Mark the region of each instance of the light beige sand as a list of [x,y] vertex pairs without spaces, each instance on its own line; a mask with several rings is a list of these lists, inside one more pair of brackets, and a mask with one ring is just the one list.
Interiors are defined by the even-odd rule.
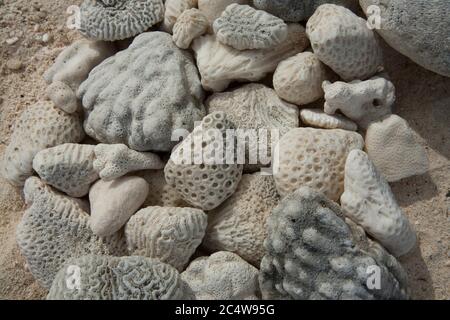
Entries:
[[[392,185],[394,191],[400,204],[416,228],[420,239],[419,247],[410,256],[400,259],[409,275],[410,284],[414,299],[450,299],[450,219],[449,215],[450,205],[450,78],[445,78],[426,71],[385,45],[386,68],[397,89],[396,113],[408,120],[420,137],[421,143],[426,146],[432,167],[428,174],[399,182]],[[14,121],[23,109],[44,97],[45,84],[41,76],[64,46],[68,45],[79,36],[65,27],[66,7],[78,1],[58,0],[45,0],[35,1],[39,6],[33,6],[29,0],[0,0],[0,158],[9,139]],[[46,291],[37,284],[26,268],[25,262],[19,253],[15,240],[15,229],[24,209],[20,190],[12,187],[0,178],[0,299],[39,299],[45,297]],[[9,60],[14,58],[22,61],[23,69],[11,72],[6,66]],[[47,44],[34,39],[48,32],[53,39]],[[3,42],[19,34],[19,41],[13,45],[8,45]],[[34,25],[39,25],[37,31]],[[36,10],[40,5],[40,11]]]

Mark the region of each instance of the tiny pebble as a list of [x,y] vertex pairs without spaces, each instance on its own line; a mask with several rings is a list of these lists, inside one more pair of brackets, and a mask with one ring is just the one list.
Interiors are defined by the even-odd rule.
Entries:
[[23,65],[21,61],[17,59],[13,58],[11,59],[9,59],[6,64],[7,68],[11,70],[17,70],[21,69]]
[[446,261],[445,265],[446,267],[450,267],[450,260]]
[[50,35],[47,33],[45,33],[42,37],[42,42],[46,43],[50,41]]
[[8,45],[12,45],[16,43],[19,39],[18,37],[12,37],[14,38],[7,39],[6,42]]

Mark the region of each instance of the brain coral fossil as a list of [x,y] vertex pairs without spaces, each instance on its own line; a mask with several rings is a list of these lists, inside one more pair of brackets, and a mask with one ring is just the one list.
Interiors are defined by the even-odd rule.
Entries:
[[[408,297],[408,292],[406,274],[397,260],[386,252],[380,245],[368,239],[363,230],[352,222],[344,217],[338,205],[319,193],[307,187],[302,187],[282,200],[269,217],[268,222],[268,236],[265,242],[266,254],[262,260],[259,278],[263,299],[335,299],[404,299]],[[370,287],[373,270],[378,270],[379,287]]]
[[183,129],[192,131],[195,121],[201,120],[205,113],[203,103],[203,94],[196,67],[188,52],[182,51],[174,44],[170,35],[162,32],[148,32],[137,36],[129,48],[104,61],[91,72],[88,79],[81,84],[78,93],[87,114],[84,126],[86,133],[97,140],[104,143],[122,143],[137,151],[170,151],[176,143],[172,141],[172,134],[175,129]]
[[4,160],[3,176],[11,183],[18,186],[22,186],[27,178],[33,174],[33,158],[41,150],[66,143],[75,143],[79,142],[83,139],[84,134],[79,114],[69,114],[54,106],[52,102],[46,101],[42,101],[27,108],[16,121],[10,142],[5,151]]
[[369,158],[367,154],[360,150],[352,150],[347,159],[345,169],[345,191],[341,197],[341,203],[343,211],[347,216],[360,225],[371,235],[376,239],[390,252],[397,257],[408,253],[416,245],[416,235],[408,220],[397,203],[388,183],[377,170]]
[[[174,268],[155,259],[135,256],[125,257],[113,257],[97,255],[88,255],[78,258],[72,259],[58,272],[47,296],[47,300],[173,300],[186,299],[186,284],[181,280],[181,276]],[[69,280],[73,280],[74,289],[68,286]],[[76,280],[76,276],[81,277]]]
[[229,45],[239,50],[254,49],[264,49],[273,47],[279,44],[285,40],[288,34],[288,29],[287,25],[284,21],[261,10],[257,10],[247,5],[231,4],[225,10],[218,19],[215,20],[213,24],[214,31],[219,41],[224,44]]
[[139,211],[131,217],[125,227],[126,240],[130,254],[154,258],[169,264],[180,271],[184,270],[185,267],[204,237],[207,224],[207,216],[202,210],[191,208],[159,207],[148,207]]
[[89,226],[89,216],[74,199],[57,193],[39,179],[35,177],[31,177],[26,181],[24,189],[25,201],[28,206],[16,230],[16,237],[21,252],[25,257],[32,275],[45,287],[49,289],[56,274],[68,259],[88,254],[111,255],[126,255],[126,244],[123,234],[117,233],[109,237],[100,238],[94,235]]
[[92,39],[110,41],[121,40],[132,37],[145,31],[157,23],[163,20],[164,16],[164,5],[162,0],[84,0],[80,7],[80,22],[79,31],[85,36]]

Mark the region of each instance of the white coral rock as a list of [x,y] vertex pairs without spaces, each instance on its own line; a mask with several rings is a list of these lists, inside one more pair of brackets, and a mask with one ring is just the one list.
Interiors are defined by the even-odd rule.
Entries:
[[371,123],[367,129],[365,139],[367,152],[370,158],[381,173],[389,182],[394,182],[409,177],[426,173],[429,169],[429,163],[426,152],[423,146],[416,141],[414,130],[408,125],[407,121],[396,115],[392,115],[382,120]]
[[44,287],[49,288],[56,274],[68,259],[79,257],[86,254],[113,255],[118,256],[126,254],[126,243],[122,234],[117,233],[108,237],[99,237],[92,233],[89,227],[89,216],[75,200],[67,196],[61,195],[48,186],[37,177],[30,177],[26,182],[24,188],[25,201],[28,206],[16,230],[16,237],[21,252],[25,257],[30,270],[33,275]]
[[133,150],[122,144],[97,144],[94,150],[96,159],[93,163],[93,167],[98,173],[101,179],[106,181],[110,181],[125,175],[130,172],[142,170],[152,170],[163,169],[165,165],[161,160],[158,155],[148,152],[140,152]]
[[33,169],[36,171],[43,181],[73,197],[82,197],[87,194],[92,183],[98,180],[99,176],[93,165],[95,157],[93,145],[71,144],[69,143],[51,148],[45,149],[37,153],[33,161]]
[[139,208],[145,200],[149,191],[149,187],[147,183],[143,178],[134,176],[125,176],[112,181],[107,181],[99,180],[92,186],[89,192],[89,197],[91,208],[90,226],[94,234],[101,236],[107,236],[113,234],[120,229]]
[[385,116],[391,114],[392,110],[392,106],[395,101],[395,86],[388,80],[377,76],[365,81],[356,80],[349,83],[339,81],[334,83],[326,81],[322,84],[325,92],[325,98],[324,111],[328,114],[334,114],[339,111],[363,128],[367,128],[370,122],[380,120]]
[[158,259],[162,262],[169,264],[180,271],[184,270],[185,267],[204,237],[207,224],[207,217],[205,213],[199,209],[189,208],[161,207],[148,207],[137,212],[129,221],[125,227],[125,234],[129,253],[132,255],[144,256]]
[[178,18],[173,28],[173,40],[178,47],[184,49],[188,49],[195,38],[197,38],[207,32],[209,24],[208,20],[200,10],[193,8],[183,12]]
[[22,186],[27,178],[33,174],[33,158],[41,150],[66,143],[76,143],[81,141],[84,137],[84,132],[79,114],[67,114],[60,109],[54,106],[52,102],[44,101],[28,107],[20,116],[16,121],[9,145],[7,147],[4,155],[3,176],[11,183],[18,186]]
[[[165,6],[164,19],[162,25],[162,30],[163,30],[169,33],[172,33],[174,27],[180,16],[186,11],[193,8],[196,8],[198,1],[196,0],[165,0]],[[209,26],[209,21],[208,24]]]
[[230,5],[234,3],[241,4],[250,4],[251,0],[198,0],[198,7],[207,17],[211,25],[218,18],[219,18],[222,12]]
[[197,64],[201,75],[203,87],[207,90],[214,91],[224,91],[232,81],[257,81],[263,78],[267,74],[275,70],[279,62],[304,50],[308,45],[308,41],[306,37],[304,28],[298,24],[288,24],[288,35],[285,41],[273,48],[267,49],[258,49],[241,51],[222,44],[212,35],[203,36],[194,40],[192,47],[196,54]]
[[283,61],[278,66],[273,77],[273,86],[278,95],[283,99],[289,102],[299,105],[303,105],[311,103],[322,97],[324,93],[322,88],[322,84],[326,79],[327,76],[325,67],[316,56],[316,55],[310,52],[304,52],[298,54]]
[[254,49],[265,49],[273,47],[283,42],[286,38],[288,34],[288,28],[286,23],[282,20],[264,11],[255,9],[247,5],[231,4],[222,13],[220,17],[214,21],[213,25],[214,33],[216,34],[217,40],[224,44],[231,46],[239,50]]
[[356,131],[357,127],[356,123],[347,118],[343,116],[338,114],[332,115],[327,114],[323,111],[315,109],[301,109],[300,114],[301,120],[307,125],[320,128],[331,129],[340,129],[352,131]]
[[272,176],[265,176],[258,174],[249,175],[245,174],[242,179],[235,193],[220,206],[212,211],[208,214],[208,226],[206,235],[203,242],[203,246],[211,251],[227,251],[234,252],[245,260],[258,267],[265,252],[262,244],[267,235],[266,225],[266,221],[271,211],[279,202],[279,196]]
[[255,300],[260,298],[258,279],[258,270],[254,267],[246,262],[236,254],[222,251],[222,252],[215,253],[208,257],[202,257],[193,261],[186,270],[181,275],[182,279],[185,281],[192,291],[196,300]]
[[369,29],[365,20],[357,16],[350,10],[344,7],[332,4],[322,4],[315,12],[312,17],[308,20],[306,30],[314,52],[320,60],[331,68],[345,81],[349,81],[359,79],[364,80],[372,76],[382,69],[383,60],[381,48],[378,43],[373,30]]
[[59,54],[54,63],[44,74],[43,77],[48,84],[47,95],[53,102],[56,106],[69,113],[73,113],[78,110],[81,110],[81,103],[77,100],[76,93],[80,85],[88,76],[91,70],[105,59],[113,55],[117,51],[112,43],[100,41],[92,41],[84,39],[78,40],[66,48]]
[[416,242],[416,235],[408,220],[397,203],[388,183],[377,170],[367,154],[359,150],[354,150],[350,152],[345,165],[345,191],[341,197],[341,205],[344,213],[351,219],[362,226],[368,233],[376,239],[394,255],[398,257],[408,253],[412,250]]
[[[241,178],[243,169],[243,165],[235,162],[231,164],[227,161],[227,148],[230,148],[224,136],[229,129],[234,129],[234,125],[228,120],[225,113],[221,112],[215,112],[205,117],[199,126],[197,126],[191,134],[180,143],[172,153],[170,159],[165,168],[165,174],[166,180],[182,197],[186,201],[192,205],[204,210],[212,210],[218,206],[233,194],[237,187]],[[236,146],[234,145],[232,150],[236,155]]]
[[285,196],[304,186],[323,193],[332,200],[337,201],[344,190],[344,174],[345,162],[350,151],[354,149],[362,149],[364,146],[363,138],[358,133],[339,129],[331,129],[331,130],[308,128],[294,128],[282,137],[278,145],[277,153],[274,154],[274,164],[275,170],[274,177],[277,188],[281,196]]

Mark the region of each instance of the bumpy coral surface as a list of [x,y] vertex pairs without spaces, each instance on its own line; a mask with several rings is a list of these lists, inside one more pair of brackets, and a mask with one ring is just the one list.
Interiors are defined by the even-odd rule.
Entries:
[[164,4],[162,0],[84,0],[80,7],[80,22],[79,31],[85,36],[92,39],[110,41],[121,40],[132,37],[145,31],[157,23],[163,20],[164,16]]
[[93,233],[99,236],[106,236],[111,235],[118,231],[139,208],[145,200],[149,191],[149,187],[144,178],[133,176],[126,176],[110,181],[99,180],[92,186],[89,192],[89,197],[91,208],[90,226]]
[[77,99],[76,94],[80,84],[87,78],[90,71],[97,65],[105,59],[113,55],[116,51],[115,46],[111,43],[100,41],[92,41],[84,39],[76,41],[65,49],[60,53],[52,66],[44,73],[43,77],[49,85],[47,88],[47,96],[53,101],[56,106],[69,113],[73,113],[81,108],[81,105]]
[[193,130],[194,122],[204,117],[203,93],[198,76],[197,70],[189,54],[176,47],[169,34],[161,32],[149,32],[139,35],[127,49],[106,60],[91,72],[88,79],[82,83],[78,92],[82,100],[87,116],[84,126],[87,134],[99,141],[105,143],[123,143],[138,151],[170,151],[175,144],[172,140],[172,134],[175,129]]
[[357,127],[356,123],[347,118],[343,116],[338,114],[330,115],[320,110],[314,109],[302,109],[300,112],[300,116],[303,122],[307,125],[314,127],[329,129],[340,129],[352,131],[356,131]]
[[400,117],[395,115],[391,115],[379,121],[373,122],[368,127],[365,138],[367,152],[377,168],[386,179],[390,182],[396,181],[416,175],[420,175],[426,173],[429,169],[429,163],[426,151],[421,144],[417,141],[413,130],[406,121]]
[[71,144],[69,143],[51,148],[45,149],[37,153],[33,161],[33,168],[38,174],[43,181],[59,190],[64,192],[73,197],[84,197],[89,191],[90,185],[97,180],[99,176],[93,165],[95,157],[93,145]]
[[204,14],[198,9],[193,8],[183,12],[178,18],[173,28],[173,39],[176,45],[180,48],[184,49],[188,49],[194,39],[202,35],[207,32],[209,26],[209,22]]
[[3,176],[11,183],[18,186],[22,186],[27,178],[33,174],[33,170],[32,165],[34,156],[41,150],[66,143],[75,143],[79,142],[83,139],[84,134],[79,114],[68,114],[54,106],[52,102],[42,101],[27,108],[16,121],[10,142],[5,151],[4,157]]
[[244,174],[242,179],[235,193],[220,206],[212,211],[208,214],[208,227],[205,238],[202,246],[211,251],[227,251],[234,252],[245,260],[258,267],[264,254],[263,242],[267,235],[266,225],[266,221],[271,211],[278,203],[280,198],[276,189],[272,176],[263,176],[259,174],[248,175]]
[[[165,168],[165,174],[166,180],[182,197],[186,201],[192,205],[204,210],[211,210],[215,208],[232,195],[237,187],[242,175],[243,168],[243,164],[237,164],[235,159],[236,151],[236,144],[230,144],[225,137],[227,129],[233,129],[234,125],[229,121],[224,112],[215,112],[205,117],[200,125],[186,138],[177,147],[173,152]],[[227,155],[229,154],[228,149],[231,149],[231,160]]]
[[344,7],[331,4],[324,4],[317,9],[314,14],[308,21],[306,31],[311,43],[314,52],[320,60],[336,72],[340,77],[346,81],[356,80],[357,79],[364,80],[374,75],[376,72],[381,70],[382,64],[382,53],[381,48],[376,40],[374,32],[368,28],[366,21]]
[[165,165],[161,160],[158,155],[148,152],[138,152],[128,148],[125,144],[115,144],[111,145],[107,144],[97,144],[94,149],[95,155],[95,160],[93,163],[93,167],[98,173],[102,180],[110,181],[125,175],[130,172],[142,170],[152,170],[163,169]]
[[125,228],[126,240],[130,254],[155,258],[162,262],[169,264],[180,271],[184,270],[185,267],[204,237],[207,224],[207,217],[205,213],[199,209],[189,208],[161,207],[148,207],[141,210],[131,217]]
[[259,279],[263,298],[268,299],[369,299],[407,299],[406,275],[400,264],[381,247],[367,238],[362,230],[349,220],[345,220],[338,205],[309,188],[303,187],[285,198],[273,211],[268,220],[268,237],[265,242],[266,254],[262,261]]
[[273,47],[283,42],[286,38],[288,34],[288,27],[282,20],[261,10],[257,10],[247,5],[230,4],[225,10],[218,19],[214,20],[213,28],[218,40],[222,43],[233,47],[239,50],[254,49],[265,49]]
[[325,92],[325,98],[324,111],[328,114],[332,115],[339,111],[349,118],[358,123],[361,127],[366,128],[371,122],[379,120],[385,116],[391,114],[393,105],[395,101],[395,87],[390,81],[381,77],[374,77],[365,81],[356,80],[349,83],[339,81],[332,84],[326,80],[323,84],[323,88]]
[[135,256],[121,258],[96,255],[88,255],[75,259],[71,259],[57,274],[48,295],[46,300],[171,300],[186,299],[186,286],[179,274],[174,268],[155,259]]
[[201,257],[193,261],[186,270],[180,275],[192,291],[196,300],[254,300],[258,299],[260,295],[258,285],[258,270],[246,262],[237,255],[230,252],[223,251],[215,253],[208,257]]
[[277,188],[281,196],[285,196],[302,186],[307,186],[323,193],[329,198],[333,200],[338,200],[344,190],[344,174],[345,162],[350,151],[354,149],[362,149],[364,145],[363,138],[358,133],[337,129],[330,130],[309,128],[297,128],[291,130],[281,138],[278,148],[278,154],[274,154],[274,177]]
[[[197,6],[197,0],[165,0],[165,6],[164,19],[162,25],[163,30],[172,34],[172,30],[178,19],[184,12],[188,10]],[[209,21],[207,24],[209,25]]]
[[416,236],[408,220],[397,203],[388,183],[380,174],[370,160],[367,154],[359,150],[352,150],[347,159],[345,169],[345,191],[341,197],[341,203],[344,214],[360,225],[371,235],[376,239],[390,252],[397,257],[406,254],[415,246],[416,240]]
[[126,255],[126,244],[123,235],[117,233],[112,236],[100,238],[93,234],[89,227],[89,215],[82,209],[78,203],[71,198],[57,193],[36,177],[31,177],[26,182],[24,189],[25,201],[29,207],[25,212],[16,230],[17,241],[21,252],[24,256],[33,275],[44,287],[49,288],[56,274],[68,259],[82,256],[87,254],[110,255]]
[[196,54],[197,64],[201,75],[203,87],[207,90],[214,91],[224,91],[232,81],[256,81],[261,79],[267,74],[275,70],[279,62],[298,53],[303,51],[308,45],[308,41],[306,37],[304,28],[298,24],[290,24],[288,27],[288,35],[285,41],[273,48],[267,49],[263,49],[247,50],[241,51],[225,45],[219,42],[214,35],[203,36],[194,40],[192,47]]
[[198,0],[198,7],[207,17],[211,25],[218,18],[219,18],[222,12],[230,5],[234,3],[245,5],[243,4],[250,4],[251,0]]
[[280,97],[286,101],[300,105],[304,105],[315,101],[323,96],[322,82],[327,78],[325,67],[313,53],[309,52],[304,52],[280,62],[274,74],[273,83],[275,90]]

